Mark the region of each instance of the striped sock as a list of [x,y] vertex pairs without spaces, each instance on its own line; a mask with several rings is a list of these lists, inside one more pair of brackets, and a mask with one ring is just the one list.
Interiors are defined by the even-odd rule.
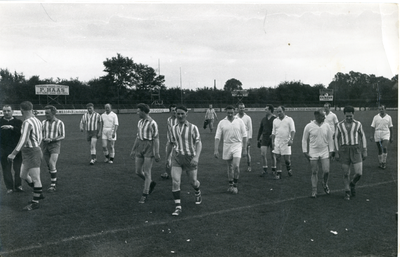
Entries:
[[57,182],[57,170],[50,170],[51,180],[51,185],[49,186],[54,187],[55,187]]
[[43,198],[42,193],[42,187],[34,187],[33,196],[33,201],[38,202],[39,202],[39,200]]

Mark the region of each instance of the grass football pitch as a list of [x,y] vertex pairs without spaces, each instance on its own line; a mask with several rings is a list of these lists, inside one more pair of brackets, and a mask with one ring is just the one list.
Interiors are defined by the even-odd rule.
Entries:
[[[394,123],[394,141],[388,148],[387,170],[378,169],[377,150],[375,143],[368,141],[368,157],[364,163],[364,173],[357,186],[357,196],[348,201],[344,200],[342,172],[339,163],[332,161],[329,182],[331,194],[325,196],[320,182],[316,199],[311,199],[310,167],[301,150],[301,140],[304,127],[313,117],[313,112],[286,112],[294,119],[297,131],[292,149],[293,178],[288,176],[284,167],[281,180],[274,180],[272,176],[261,178],[260,152],[253,142],[251,151],[252,157],[252,172],[246,172],[246,160],[242,159],[238,195],[227,193],[228,184],[225,162],[213,157],[214,135],[202,128],[204,114],[190,112],[187,119],[199,127],[203,145],[199,166],[198,178],[201,183],[203,201],[201,205],[195,205],[193,192],[185,173],[182,177],[181,193],[183,212],[178,218],[171,216],[174,206],[171,190],[171,180],[162,180],[160,176],[165,166],[166,120],[169,114],[151,114],[159,124],[161,161],[153,165],[152,174],[157,186],[145,204],[138,204],[144,183],[135,175],[134,161],[128,157],[136,135],[137,114],[121,114],[114,165],[103,163],[101,144],[97,145],[98,162],[93,166],[89,165],[89,145],[79,127],[80,115],[60,116],[66,126],[66,138],[63,142],[58,164],[58,184],[56,193],[44,193],[46,198],[41,201],[39,209],[27,212],[21,210],[31,198],[32,190],[24,183],[24,193],[5,194],[6,190],[1,175],[0,198],[0,256],[214,256],[396,256],[398,251],[397,234],[397,155],[398,129],[397,112],[389,111]],[[371,133],[370,125],[376,112],[368,111],[355,113],[355,119],[361,121],[368,138]],[[257,134],[259,123],[264,116],[263,112],[251,112],[254,138]],[[44,191],[50,185],[50,176],[43,162],[41,175]],[[336,112],[340,121],[344,118],[342,112]],[[225,117],[224,113],[217,113],[220,118]]]

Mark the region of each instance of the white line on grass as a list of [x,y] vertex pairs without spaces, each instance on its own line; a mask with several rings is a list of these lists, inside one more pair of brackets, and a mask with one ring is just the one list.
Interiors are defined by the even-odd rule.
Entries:
[[[252,208],[261,206],[268,205],[278,204],[291,201],[307,198],[310,196],[298,196],[285,199],[274,201],[237,207],[218,211],[210,212],[192,216],[179,218],[174,220],[162,221],[156,221],[150,222],[143,224],[119,229],[115,229],[84,235],[78,236],[74,236],[52,242],[48,242],[43,244],[33,245],[7,251],[0,251],[0,254],[9,254],[26,251],[57,245],[63,243],[81,240],[102,236],[109,234],[113,234],[121,232],[125,232],[145,227],[159,225],[163,225],[184,220],[188,220],[202,218],[209,216],[222,214],[226,213],[230,213],[234,211],[238,211]],[[374,187],[386,184],[392,183],[396,183],[398,180],[393,180],[371,184],[360,186],[358,188]],[[331,192],[339,192],[344,190],[331,190]]]

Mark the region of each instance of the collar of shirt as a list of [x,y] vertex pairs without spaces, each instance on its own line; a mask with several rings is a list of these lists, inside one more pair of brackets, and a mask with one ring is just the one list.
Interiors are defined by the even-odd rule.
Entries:
[[145,121],[146,121],[146,120],[150,122],[153,120],[150,116],[148,116],[145,118],[141,120]]
[[10,119],[8,119],[3,116],[3,119],[9,122],[10,121],[14,119],[13,115]]

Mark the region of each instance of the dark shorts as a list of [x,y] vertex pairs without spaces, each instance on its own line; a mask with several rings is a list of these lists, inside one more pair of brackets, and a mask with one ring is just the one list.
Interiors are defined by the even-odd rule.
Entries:
[[27,147],[23,147],[21,151],[22,155],[22,164],[25,166],[23,167],[29,169],[34,168],[39,168],[41,164],[42,155],[42,151],[40,147],[29,148]]
[[342,164],[346,164],[346,165],[359,163],[362,162],[362,152],[361,148],[357,145],[358,146],[351,146],[343,145],[345,146],[340,146],[339,151],[339,159]]
[[98,131],[87,131],[87,141],[88,141],[90,142],[92,138],[96,138],[97,140]]
[[141,158],[152,158],[154,157],[153,148],[153,141],[147,140],[142,140],[138,139],[137,142],[136,151],[135,149],[136,155],[136,157]]
[[273,147],[272,146],[272,141],[270,136],[267,136],[269,137],[263,135],[262,138],[261,142],[261,146]]
[[57,142],[48,142],[50,143],[43,142],[42,150],[44,155],[58,154],[60,153],[61,143],[60,141],[55,141]]
[[194,157],[195,156],[183,155],[182,154],[175,152],[177,151],[173,151],[172,157],[171,161],[172,160],[171,166],[174,167],[180,167],[185,171],[190,171],[197,170],[197,165],[195,165],[191,164],[191,162]]

